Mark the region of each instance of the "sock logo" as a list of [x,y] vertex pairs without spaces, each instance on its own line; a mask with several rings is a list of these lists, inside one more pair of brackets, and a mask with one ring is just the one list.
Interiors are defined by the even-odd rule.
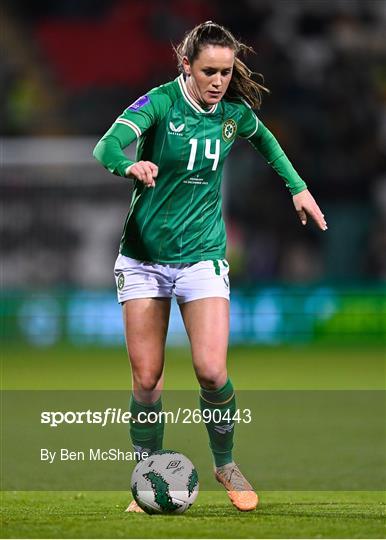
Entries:
[[134,451],[138,453],[141,457],[143,454],[147,454],[146,457],[148,457],[152,452],[153,451],[149,448],[143,447],[142,446],[133,444]]
[[214,426],[214,430],[221,434],[224,434],[229,433],[233,430],[234,426],[234,422],[230,424],[218,425]]

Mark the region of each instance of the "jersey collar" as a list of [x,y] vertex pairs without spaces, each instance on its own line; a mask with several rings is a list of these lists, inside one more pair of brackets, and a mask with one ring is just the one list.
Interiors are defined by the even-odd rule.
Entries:
[[190,106],[192,109],[199,113],[209,114],[215,112],[217,108],[217,103],[213,105],[210,109],[203,109],[199,104],[195,102],[189,94],[187,89],[186,87],[186,83],[183,74],[181,74],[177,79],[182,94],[185,100]]

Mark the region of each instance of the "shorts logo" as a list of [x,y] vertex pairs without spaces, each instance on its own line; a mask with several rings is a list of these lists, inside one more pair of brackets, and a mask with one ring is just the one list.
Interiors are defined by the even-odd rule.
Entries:
[[146,95],[139,97],[136,101],[129,106],[127,110],[136,111],[142,107],[150,103],[150,100],[148,96]]
[[117,284],[118,290],[122,290],[124,286],[125,281],[124,274],[122,273],[120,273],[117,278]]
[[236,122],[232,119],[227,119],[224,123],[222,127],[222,135],[223,139],[225,142],[229,142],[233,140],[235,138],[237,130],[237,126]]

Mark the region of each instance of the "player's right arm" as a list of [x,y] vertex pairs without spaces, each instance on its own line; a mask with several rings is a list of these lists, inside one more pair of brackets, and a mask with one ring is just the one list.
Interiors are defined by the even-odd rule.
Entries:
[[135,178],[142,182],[149,187],[154,187],[155,183],[154,180],[158,173],[158,166],[150,161],[142,161],[134,162],[128,159],[123,150],[136,140],[150,127],[159,121],[170,106],[170,100],[165,94],[151,93],[141,97],[123,112],[97,144],[93,152],[94,157],[108,170],[112,173],[119,176]]
[[144,183],[145,186],[150,187],[155,187],[155,179],[158,174],[158,166],[150,161],[139,161],[128,166],[125,172],[125,176],[137,179]]

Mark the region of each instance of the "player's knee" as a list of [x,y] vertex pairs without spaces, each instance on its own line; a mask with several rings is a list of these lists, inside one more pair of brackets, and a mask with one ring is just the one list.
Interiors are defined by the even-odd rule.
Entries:
[[225,369],[221,368],[211,367],[203,372],[197,373],[197,377],[201,387],[210,390],[214,390],[224,385],[227,379],[227,374]]
[[146,374],[140,375],[135,376],[136,386],[138,389],[144,392],[153,392],[157,387],[160,380],[160,375],[156,374],[153,374],[149,373],[151,374]]

